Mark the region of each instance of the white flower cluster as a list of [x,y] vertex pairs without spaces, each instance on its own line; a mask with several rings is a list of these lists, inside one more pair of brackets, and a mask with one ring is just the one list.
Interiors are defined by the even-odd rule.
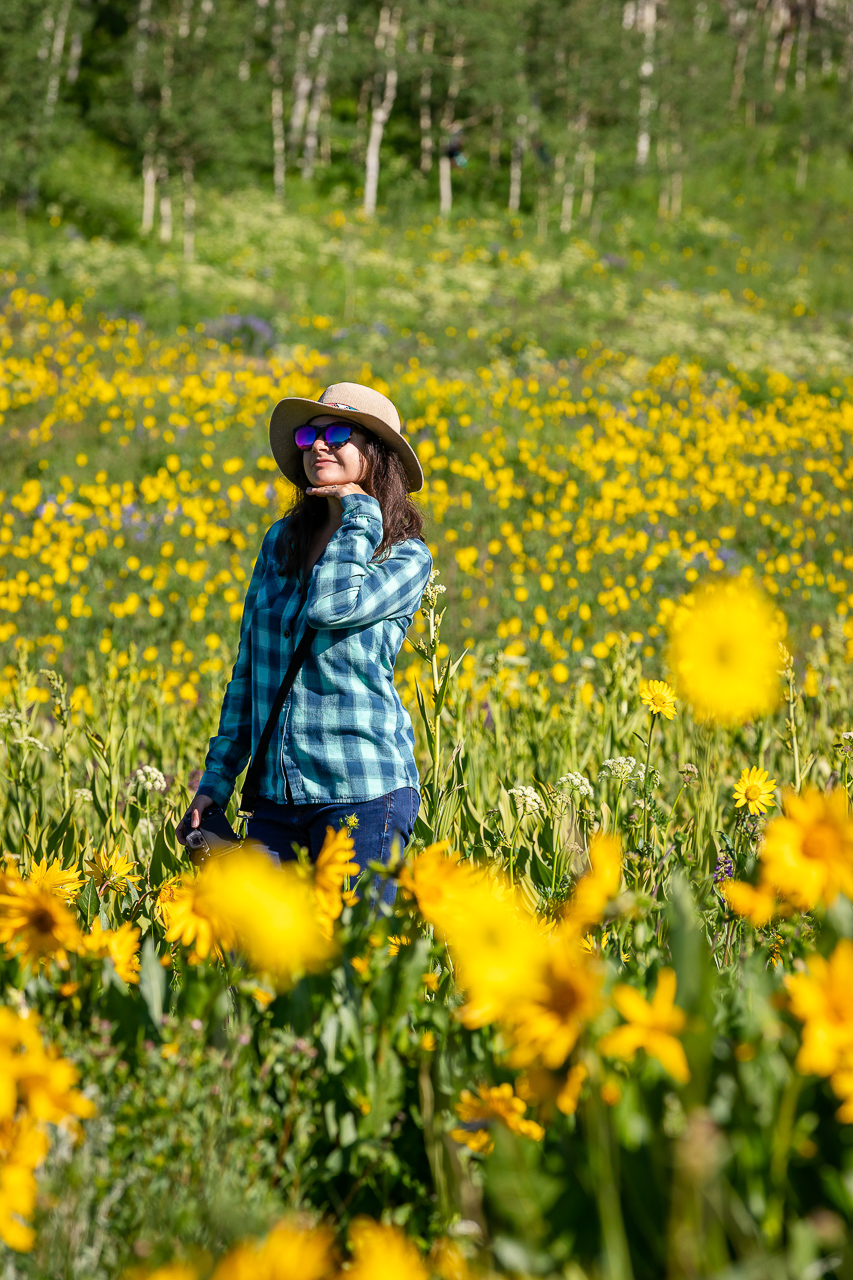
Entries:
[[426,613],[430,607],[435,607],[437,600],[439,594],[446,592],[446,587],[436,582],[439,572],[438,568],[433,568],[430,572],[428,582],[423,592],[422,599],[421,613]]
[[630,756],[607,759],[602,763],[600,771],[604,775],[612,776],[623,782],[627,780],[632,776],[637,765],[636,759]]
[[523,814],[537,814],[546,812],[546,806],[542,798],[534,788],[525,785],[509,789],[509,795],[513,796],[519,812]]
[[93,794],[91,789],[83,787],[74,789],[73,794],[73,798],[86,803],[91,803],[93,800]]
[[166,792],[168,787],[165,777],[158,769],[148,765],[144,765],[131,776],[129,787],[139,786],[147,792],[153,791]]
[[0,711],[0,725],[23,725],[27,723],[27,718],[15,708],[5,708]]
[[589,780],[582,774],[575,772],[571,772],[558,778],[557,785],[562,787],[571,788],[577,791],[581,798],[587,798],[592,800],[594,796],[593,788]]
[[49,747],[37,738],[30,735],[24,735],[13,740],[16,745],[35,748],[41,751],[48,751]]

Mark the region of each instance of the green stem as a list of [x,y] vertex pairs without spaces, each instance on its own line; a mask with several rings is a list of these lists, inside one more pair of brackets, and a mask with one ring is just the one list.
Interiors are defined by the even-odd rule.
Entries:
[[668,834],[677,805],[681,795],[687,784],[683,781],[680,789],[678,793],[671,809],[664,833],[663,842],[663,856],[666,857]]
[[650,713],[650,725],[647,743],[647,749],[643,787],[643,798],[644,802],[643,817],[643,839],[644,845],[647,841],[648,817],[648,806],[649,784],[648,780],[649,770],[650,751],[654,725],[654,712]]
[[613,1137],[609,1118],[597,1091],[593,1086],[584,1110],[589,1143],[588,1148],[590,1170],[593,1178],[595,1195],[598,1209],[604,1258],[604,1275],[607,1280],[633,1280],[629,1249],[621,1207],[617,1177],[613,1156]]

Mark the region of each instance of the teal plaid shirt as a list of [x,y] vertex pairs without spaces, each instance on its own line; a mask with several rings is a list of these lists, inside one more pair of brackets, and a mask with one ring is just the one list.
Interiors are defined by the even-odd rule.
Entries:
[[306,624],[318,630],[287,699],[263,763],[259,795],[286,804],[285,777],[295,803],[371,800],[405,785],[419,789],[412,724],[393,683],[395,661],[429,578],[433,559],[425,543],[416,537],[394,545],[380,561],[370,561],[383,536],[381,508],[373,496],[352,494],[342,497],[342,525],[334,533],[303,590],[298,579],[279,574],[273,549],[284,521],[278,520],[265,535],[245,599],[237,658],[224,696],[217,735],[211,739],[198,789],[225,808],[238,778],[255,750],[278,689]]

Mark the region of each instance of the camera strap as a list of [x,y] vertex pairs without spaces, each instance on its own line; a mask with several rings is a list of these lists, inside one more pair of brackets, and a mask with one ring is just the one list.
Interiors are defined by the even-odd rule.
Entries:
[[316,629],[307,624],[294,653],[278,691],[247,772],[243,788],[238,812],[241,817],[250,815],[254,810],[258,795],[263,761],[285,701],[310,648]]

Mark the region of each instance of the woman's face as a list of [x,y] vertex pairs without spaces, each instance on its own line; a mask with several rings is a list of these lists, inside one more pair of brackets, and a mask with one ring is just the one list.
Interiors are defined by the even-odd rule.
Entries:
[[[327,445],[322,435],[318,434],[312,447],[303,451],[303,465],[310,487],[346,483],[360,483],[366,472],[365,445],[367,431],[353,422],[351,438],[345,444],[338,446]],[[333,415],[321,415],[310,419],[310,425],[322,427],[342,419]]]

